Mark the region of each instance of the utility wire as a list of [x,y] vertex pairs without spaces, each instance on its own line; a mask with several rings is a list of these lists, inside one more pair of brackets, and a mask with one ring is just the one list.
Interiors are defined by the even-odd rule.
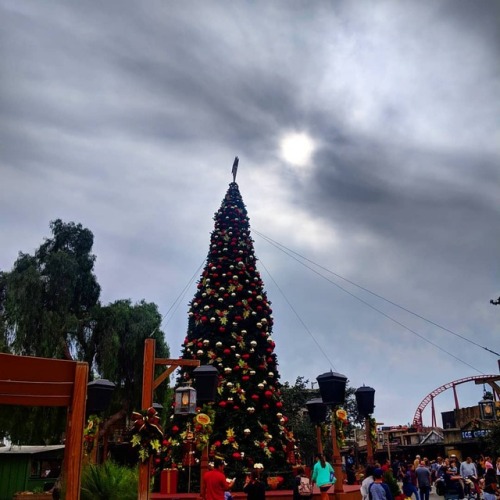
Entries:
[[287,303],[290,308],[304,328],[310,336],[331,367],[336,371],[337,370],[326,353],[325,352],[315,337],[304,322],[291,303],[288,299],[285,294],[281,288],[275,280],[261,259],[259,257],[259,262],[267,273]]
[[[175,313],[180,305],[181,301],[187,292],[189,288],[194,281],[196,277],[199,273],[205,261],[204,259],[183,289],[174,301],[167,311],[161,318],[160,325],[153,330],[149,336],[151,338],[162,325],[165,318],[173,309]],[[174,315],[172,315],[165,324],[166,327]]]
[[454,355],[448,351],[402,323],[387,314],[351,292],[328,278],[298,259],[283,246],[278,244],[258,231],[252,231],[260,236],[269,243],[287,255],[325,280],[349,295],[385,317],[433,346],[452,357],[456,360],[466,365],[484,376],[484,373],[468,363]]
[[468,338],[455,332],[404,307],[354,282],[315,262],[285,246],[269,237],[264,235],[254,229],[252,231],[273,245],[281,250],[282,248],[321,269],[358,288],[392,305],[422,320],[459,338],[493,354],[500,357],[500,353],[497,352],[485,346],[483,346]]

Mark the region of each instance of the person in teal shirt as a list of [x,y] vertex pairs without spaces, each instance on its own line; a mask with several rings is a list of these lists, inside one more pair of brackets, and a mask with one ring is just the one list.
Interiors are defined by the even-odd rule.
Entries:
[[314,466],[311,481],[319,487],[321,495],[321,500],[328,500],[329,498],[328,491],[335,482],[336,481],[333,468],[331,464],[327,462],[322,454],[316,454],[316,462]]

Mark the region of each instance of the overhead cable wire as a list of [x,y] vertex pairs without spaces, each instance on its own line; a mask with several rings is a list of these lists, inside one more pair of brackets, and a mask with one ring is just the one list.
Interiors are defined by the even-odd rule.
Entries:
[[456,360],[466,365],[484,376],[484,372],[481,371],[465,361],[459,358],[450,352],[425,337],[399,321],[393,318],[387,314],[351,292],[320,273],[297,258],[293,255],[276,244],[275,244],[273,240],[254,230],[252,231],[260,236],[269,243],[283,252],[296,261],[322,278],[335,286],[347,294],[364,304],[368,307],[377,312],[386,318],[405,329]]
[[253,229],[253,232],[281,250],[282,248],[321,269],[358,288],[394,306],[430,324],[457,337],[497,356],[500,356],[500,353],[497,352],[472,340],[449,329],[419,314],[412,311],[407,308],[360,285],[319,264],[296,252],[282,244],[263,234]]
[[[166,316],[173,310],[174,314],[180,305],[181,301],[198,275],[205,261],[205,258],[191,277],[188,282],[183,289],[179,294],[167,311],[161,318],[160,325],[156,328],[153,331],[150,335],[151,338],[154,334],[162,325]],[[168,320],[166,321],[165,325],[166,327],[174,315],[173,313]]]
[[296,310],[286,296],[282,289],[275,280],[261,259],[259,258],[259,262],[267,273],[270,278],[285,300],[290,308],[304,328],[310,336],[331,367],[336,371],[337,370],[330,359],[321,346],[315,337],[309,329]]

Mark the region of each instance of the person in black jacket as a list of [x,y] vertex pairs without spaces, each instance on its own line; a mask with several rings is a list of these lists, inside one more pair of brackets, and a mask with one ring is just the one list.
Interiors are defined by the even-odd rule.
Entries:
[[260,475],[260,471],[253,469],[250,475],[247,475],[244,486],[243,485],[243,490],[247,495],[247,500],[265,500],[266,485],[261,479]]

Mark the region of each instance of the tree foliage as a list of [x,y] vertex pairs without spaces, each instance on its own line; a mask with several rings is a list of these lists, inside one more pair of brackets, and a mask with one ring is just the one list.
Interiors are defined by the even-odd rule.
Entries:
[[[107,378],[117,385],[111,407],[117,419],[133,408],[140,408],[144,340],[149,337],[156,338],[157,357],[169,357],[161,326],[162,318],[155,304],[142,301],[134,305],[128,300],[120,300],[103,307],[99,301],[100,289],[94,270],[96,257],[92,253],[93,235],[90,230],[72,222],[66,223],[58,219],[50,223],[52,236],[44,241],[34,254],[20,253],[10,272],[0,272],[0,351],[15,354],[84,361],[90,365],[90,378]],[[60,443],[65,419],[64,410],[48,408],[0,407],[0,438],[7,435],[12,441],[27,444]],[[164,397],[166,387],[158,391],[158,397]]]
[[301,460],[310,466],[313,462],[314,456],[317,451],[317,443],[315,426],[311,422],[308,414],[306,405],[307,401],[319,397],[319,391],[307,387],[309,381],[302,376],[298,376],[293,386],[288,382],[284,383],[282,389],[283,410],[289,419],[289,427],[293,431],[296,443]]
[[72,359],[80,359],[92,363],[95,352],[92,335],[94,314],[98,306],[100,288],[93,270],[95,257],[91,252],[93,241],[93,234],[79,224],[64,223],[59,219],[50,223],[53,236],[45,241],[33,255],[20,253],[11,272],[4,274],[4,303],[2,313],[3,327],[6,331],[7,349],[16,354]]

